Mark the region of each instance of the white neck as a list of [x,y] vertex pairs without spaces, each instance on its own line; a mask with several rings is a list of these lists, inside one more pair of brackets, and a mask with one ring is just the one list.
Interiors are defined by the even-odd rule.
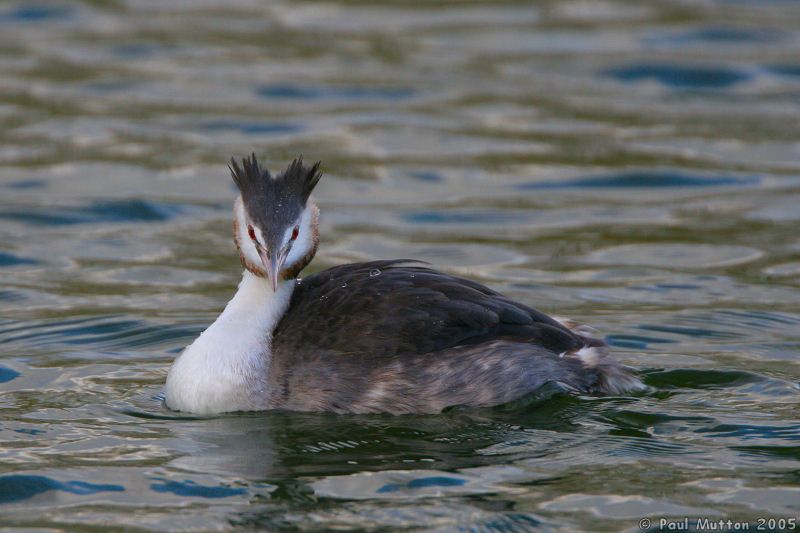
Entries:
[[269,397],[268,374],[270,365],[272,332],[287,308],[295,285],[295,280],[281,281],[274,293],[268,280],[245,271],[237,292],[214,323],[210,326],[177,358],[169,372],[166,383],[166,405],[172,409],[199,414],[208,414],[237,411],[264,410]]

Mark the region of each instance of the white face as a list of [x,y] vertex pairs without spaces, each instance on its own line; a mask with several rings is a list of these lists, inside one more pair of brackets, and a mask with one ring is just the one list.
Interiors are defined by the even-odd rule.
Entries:
[[241,253],[249,268],[259,270],[263,275],[267,275],[270,268],[268,256],[275,256],[275,263],[278,275],[276,281],[281,278],[280,273],[285,270],[295,265],[313,251],[315,244],[315,228],[317,208],[311,199],[307,201],[306,206],[299,218],[293,225],[289,225],[276,250],[267,250],[262,229],[252,223],[244,208],[243,202],[240,195],[234,203],[234,217],[237,222],[235,238]]

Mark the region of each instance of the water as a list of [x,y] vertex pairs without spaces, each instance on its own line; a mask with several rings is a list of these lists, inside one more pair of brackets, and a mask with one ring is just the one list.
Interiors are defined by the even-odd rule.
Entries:
[[[14,530],[94,530],[111,525],[156,530],[222,528],[560,530],[637,531],[639,519],[798,517],[800,513],[800,235],[800,5],[790,1],[624,2],[456,2],[409,5],[392,2],[127,2],[2,3],[0,16],[0,524]],[[276,168],[297,155],[323,160],[326,174],[318,190],[323,240],[313,271],[351,260],[416,256],[452,273],[467,275],[545,311],[589,323],[607,336],[620,359],[643,370],[650,393],[624,398],[571,397],[548,390],[517,404],[491,410],[454,410],[438,416],[362,417],[282,413],[243,414],[207,419],[178,416],[161,406],[163,384],[171,359],[214,319],[232,293],[241,273],[230,239],[232,188],[225,159],[254,150]]]

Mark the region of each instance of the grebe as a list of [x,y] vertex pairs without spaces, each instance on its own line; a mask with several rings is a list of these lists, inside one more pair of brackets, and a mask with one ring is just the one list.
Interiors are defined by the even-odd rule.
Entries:
[[321,176],[319,162],[308,168],[299,157],[276,177],[260,167],[254,154],[240,165],[232,159],[229,168],[240,193],[234,204],[233,236],[245,269],[238,290],[217,320],[177,357],[166,379],[166,406],[175,410],[200,414],[277,409],[347,413],[436,413],[450,406],[493,406],[511,401],[552,382],[568,390],[586,393],[619,394],[644,387],[634,374],[611,357],[606,344],[576,324],[551,317],[508,298],[476,282],[442,273],[408,260],[388,260],[340,265],[298,280],[297,276],[315,255],[319,240],[318,222],[319,210],[310,196]]

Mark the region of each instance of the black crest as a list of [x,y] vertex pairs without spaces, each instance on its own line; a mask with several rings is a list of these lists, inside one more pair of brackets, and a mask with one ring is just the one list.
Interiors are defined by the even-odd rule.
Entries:
[[249,157],[243,158],[240,165],[232,157],[229,167],[233,179],[240,191],[246,210],[253,221],[266,233],[268,239],[276,240],[282,236],[286,227],[297,222],[311,193],[321,178],[320,161],[309,167],[305,166],[301,156],[296,159],[282,172],[276,176],[272,176],[268,170],[260,167],[254,153]]
[[229,167],[233,179],[245,199],[249,196],[270,193],[274,196],[295,195],[304,205],[322,175],[319,169],[321,162],[317,161],[309,168],[304,165],[302,155],[292,161],[285,171],[274,177],[270,173],[267,169],[261,169],[254,153],[249,157],[242,158],[241,167],[235,159],[231,158]]

